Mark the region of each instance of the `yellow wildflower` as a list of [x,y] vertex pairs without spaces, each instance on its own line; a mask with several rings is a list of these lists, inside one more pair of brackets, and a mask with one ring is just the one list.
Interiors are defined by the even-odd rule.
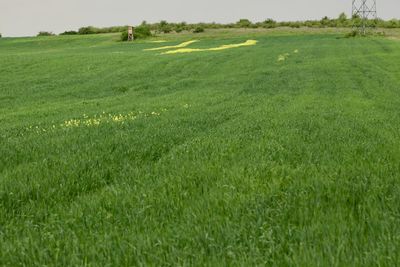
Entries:
[[242,47],[247,46],[253,46],[257,44],[259,42],[256,40],[247,40],[246,42],[238,44],[223,45],[219,47],[204,49],[197,49],[185,48],[174,50],[168,51],[161,54],[168,54],[187,53],[197,52],[212,51],[219,51],[229,49]]
[[180,44],[178,45],[172,46],[168,46],[160,47],[156,48],[144,49],[144,51],[150,51],[165,50],[170,49],[183,48],[188,46],[193,43],[198,42],[198,40],[191,40],[193,41],[188,41]]

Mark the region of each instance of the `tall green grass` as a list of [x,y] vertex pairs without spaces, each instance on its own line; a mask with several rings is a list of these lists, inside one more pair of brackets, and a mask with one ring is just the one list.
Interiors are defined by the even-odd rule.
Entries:
[[[160,44],[146,42],[126,43],[117,42],[120,35],[76,36],[0,39],[0,266],[119,266],[148,265],[247,266],[251,265],[306,266],[397,266],[400,262],[400,134],[400,43],[380,38],[360,38],[346,39],[334,34],[272,34],[244,32],[240,35],[231,33],[165,36],[168,42]],[[260,42],[255,46],[214,52],[166,55],[142,49],[166,45],[175,45],[195,38],[201,41],[190,46],[195,48],[214,47],[255,39]],[[136,119],[91,126],[64,127],[65,121],[97,117],[104,114],[137,114]],[[278,62],[278,56],[290,53],[284,61]]]

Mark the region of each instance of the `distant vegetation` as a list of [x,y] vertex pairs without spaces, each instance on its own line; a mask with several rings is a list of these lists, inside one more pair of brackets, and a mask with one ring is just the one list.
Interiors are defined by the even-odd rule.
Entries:
[[86,27],[83,27],[78,30],[78,33],[83,35],[88,34],[93,34],[110,33],[116,33],[124,31],[126,28],[126,26],[118,26],[102,28],[92,27],[94,26],[90,26]]
[[204,27],[200,26],[196,27],[193,31],[195,33],[200,33],[205,31]]
[[55,34],[51,32],[43,31],[42,31],[37,34],[38,38],[40,36],[54,36]]
[[66,31],[60,34],[61,35],[76,35],[79,33],[76,31]]
[[[170,23],[164,20],[157,23],[150,24],[144,21],[141,25],[135,28],[135,38],[145,38],[154,34],[169,33],[174,32],[179,33],[185,31],[197,33],[202,32],[207,29],[245,28],[270,28],[285,27],[298,28],[302,27],[315,28],[349,28],[360,23],[361,21],[359,17],[348,18],[344,12],[336,18],[332,18],[324,17],[320,20],[292,21],[286,21],[278,22],[272,19],[268,19],[262,22],[253,22],[248,19],[241,19],[237,22],[228,24],[210,23],[201,23],[189,24],[185,22],[175,23]],[[59,35],[82,35],[108,33],[121,33],[121,40],[127,40],[127,26],[118,26],[101,28],[90,26],[80,28],[78,31],[65,31]],[[388,20],[377,19],[375,20],[370,20],[369,23],[372,27],[383,28],[400,28],[400,20],[396,19]],[[51,33],[42,32],[37,36],[47,36],[52,35]]]
[[[152,36],[151,28],[148,26],[146,22],[143,22],[140,26],[136,27],[134,31],[134,37],[137,39],[142,39],[147,38]],[[128,39],[128,34],[127,27],[125,27],[124,30],[121,35],[121,41],[127,41]]]

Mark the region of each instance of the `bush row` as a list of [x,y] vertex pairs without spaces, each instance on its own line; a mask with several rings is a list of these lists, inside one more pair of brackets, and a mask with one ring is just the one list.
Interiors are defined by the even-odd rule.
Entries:
[[[164,33],[190,31],[197,33],[202,32],[206,29],[237,28],[266,28],[287,27],[298,28],[302,27],[317,28],[334,27],[343,28],[341,27],[347,28],[351,27],[355,24],[361,23],[360,18],[356,17],[349,18],[343,13],[337,18],[331,18],[325,17],[320,20],[294,21],[288,21],[278,22],[272,19],[268,19],[262,22],[258,22],[254,23],[247,19],[242,19],[235,23],[226,24],[212,23],[203,23],[189,24],[184,22],[178,23],[170,23],[164,20],[157,23],[148,24],[144,21],[141,25],[135,28],[136,37],[141,38],[151,36],[152,33]],[[88,34],[111,33],[122,32],[122,39],[127,38],[127,26],[120,26],[101,28],[89,26],[80,28],[78,31],[66,31],[60,35],[74,35],[78,34],[83,35]],[[381,19],[374,20],[370,20],[369,24],[374,27],[385,28],[400,28],[400,20],[394,19],[386,21]]]

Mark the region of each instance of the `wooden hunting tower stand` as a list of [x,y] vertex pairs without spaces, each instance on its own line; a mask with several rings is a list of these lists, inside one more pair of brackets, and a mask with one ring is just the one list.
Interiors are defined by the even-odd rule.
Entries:
[[128,41],[133,41],[134,39],[134,27],[130,26],[128,26]]

